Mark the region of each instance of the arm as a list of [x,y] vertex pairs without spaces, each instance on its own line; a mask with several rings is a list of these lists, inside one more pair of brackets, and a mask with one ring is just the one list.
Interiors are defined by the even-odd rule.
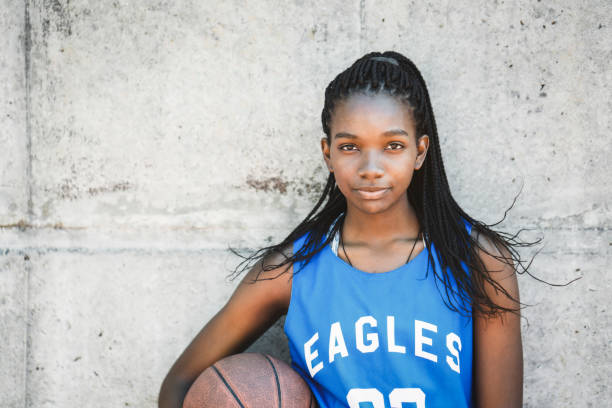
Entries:
[[[477,408],[522,408],[523,384],[523,359],[520,320],[518,313],[505,312],[493,318],[474,313],[474,395]],[[479,249],[479,255],[491,278],[507,291],[513,298],[519,301],[519,292],[516,274],[511,262],[507,264]],[[485,290],[492,301],[501,306],[517,309],[518,303],[510,299],[490,284],[485,282]],[[481,236],[477,240],[489,253],[511,260],[510,254],[504,249],[503,254],[488,240]]]
[[[286,273],[275,279],[263,280],[251,283],[260,272],[259,279],[273,278],[285,270],[286,265],[267,272],[262,270],[262,263],[258,262],[244,277],[226,304],[201,330],[178,358],[163,381],[158,398],[158,407],[163,408],[180,408],[188,390],[200,373],[217,361],[227,356],[242,352],[272,325],[279,317],[287,312],[291,293],[291,277],[294,269],[290,266]],[[285,257],[280,254],[276,254],[265,260],[266,264],[279,264]],[[286,256],[292,255],[288,247],[284,252]]]

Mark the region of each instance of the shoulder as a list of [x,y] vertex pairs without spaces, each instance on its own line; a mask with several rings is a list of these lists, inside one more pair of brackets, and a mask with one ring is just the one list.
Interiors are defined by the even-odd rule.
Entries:
[[271,305],[282,314],[286,312],[288,308],[291,294],[291,278],[293,274],[293,264],[285,262],[293,255],[293,245],[289,244],[282,247],[278,250],[270,253],[265,256],[252,267],[244,277],[239,286],[248,291],[254,296]]
[[508,249],[497,240],[483,233],[472,230],[472,236],[477,244],[476,251],[482,272],[478,274],[478,282],[487,298],[478,299],[486,312],[491,309],[489,302],[512,311],[502,311],[492,315],[474,310],[474,341],[476,346],[474,352],[474,389],[475,399],[480,407],[522,407],[523,359],[519,307],[519,289],[513,259]]
[[475,242],[477,243],[475,251],[479,260],[475,260],[482,267],[481,283],[486,293],[492,302],[500,306],[512,309],[518,309],[519,303],[519,293],[517,277],[514,261],[508,248],[499,241],[488,234],[481,232],[476,228],[472,228],[470,233]]

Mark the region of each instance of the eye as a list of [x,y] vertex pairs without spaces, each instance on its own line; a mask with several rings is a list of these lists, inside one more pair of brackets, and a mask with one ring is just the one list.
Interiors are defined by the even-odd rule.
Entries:
[[356,146],[353,144],[343,144],[338,147],[339,150],[346,151],[352,151],[356,150]]
[[392,142],[388,144],[389,149],[387,150],[399,150],[403,148],[404,146],[403,144],[396,142]]

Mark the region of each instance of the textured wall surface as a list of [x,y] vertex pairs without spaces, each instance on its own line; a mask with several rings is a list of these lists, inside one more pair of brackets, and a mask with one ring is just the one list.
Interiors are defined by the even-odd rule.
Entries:
[[[410,1],[210,2],[183,0],[174,1],[4,0],[0,15],[0,331],[0,393],[3,407],[155,407],[160,384],[173,362],[202,327],[224,303],[238,282],[225,278],[239,260],[227,251],[228,245],[252,249],[279,240],[306,215],[320,193],[326,175],[319,150],[323,89],[332,78],[366,51],[396,49],[411,58],[421,70],[430,89],[449,180],[457,201],[474,217],[490,223],[498,221],[521,188],[521,195],[501,228],[510,232],[529,227],[526,238],[544,237],[544,244],[531,269],[538,277],[559,284],[582,278],[566,287],[550,287],[524,275],[520,279],[522,301],[533,305],[524,311],[525,407],[603,406],[611,400],[612,356],[612,279],[606,268],[612,263],[611,152],[611,8],[608,0],[586,2]],[[250,348],[289,360],[281,320]]]

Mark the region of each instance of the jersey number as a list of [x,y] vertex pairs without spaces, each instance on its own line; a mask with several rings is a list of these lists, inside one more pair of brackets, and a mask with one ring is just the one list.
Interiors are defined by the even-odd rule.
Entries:
[[[371,402],[374,408],[385,408],[384,397],[382,393],[377,388],[352,388],[347,394],[347,401],[350,408],[359,408],[361,402]],[[425,393],[419,388],[394,388],[389,395],[390,408],[402,408],[402,403],[415,403],[417,408],[425,408]]]

